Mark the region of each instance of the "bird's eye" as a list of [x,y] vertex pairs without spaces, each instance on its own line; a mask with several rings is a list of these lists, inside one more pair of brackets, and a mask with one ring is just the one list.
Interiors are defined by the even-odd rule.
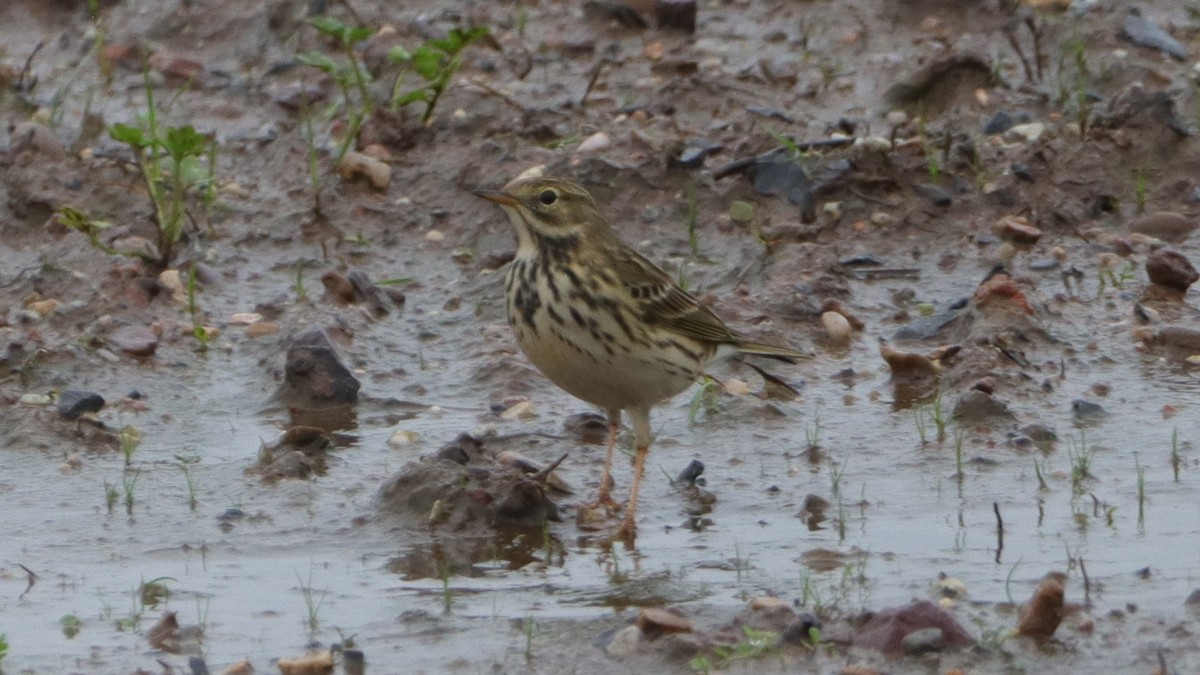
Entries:
[[546,189],[539,194],[538,198],[541,203],[548,206],[554,204],[558,198],[557,192],[551,189]]

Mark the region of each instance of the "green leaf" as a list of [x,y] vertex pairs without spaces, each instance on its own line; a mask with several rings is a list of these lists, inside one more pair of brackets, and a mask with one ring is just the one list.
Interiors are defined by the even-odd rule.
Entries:
[[171,155],[177,162],[183,159],[184,157],[202,155],[207,153],[210,142],[209,138],[199,133],[190,124],[182,127],[171,128],[166,131],[164,146]]
[[370,37],[375,33],[372,29],[365,27],[358,27],[350,30],[344,34],[343,41],[345,43],[354,44]]
[[427,46],[423,46],[412,52],[412,63],[414,71],[420,76],[427,81],[433,81],[437,80],[442,67],[444,57],[442,54]]
[[341,40],[343,36],[350,28],[336,19],[329,17],[312,17],[308,19],[309,24],[322,33],[331,37]]
[[339,69],[338,64],[327,56],[319,52],[308,52],[308,53],[297,55],[297,59],[300,63],[318,68],[323,71],[331,74],[335,73]]
[[419,89],[412,91],[396,98],[396,106],[404,106],[416,102],[428,102],[430,97],[429,89]]
[[391,48],[387,53],[388,59],[394,63],[403,63],[411,61],[413,55],[402,47],[397,45]]
[[118,123],[109,127],[109,131],[110,137],[119,142],[124,143],[136,149],[141,149],[146,147],[151,144],[146,135],[140,128],[124,124]]

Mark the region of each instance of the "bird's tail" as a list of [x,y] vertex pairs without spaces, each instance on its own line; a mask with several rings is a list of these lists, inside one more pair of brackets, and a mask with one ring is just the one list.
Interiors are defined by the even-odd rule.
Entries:
[[761,343],[749,342],[738,342],[735,348],[744,353],[768,357],[795,364],[798,360],[811,359],[814,355],[788,348]]

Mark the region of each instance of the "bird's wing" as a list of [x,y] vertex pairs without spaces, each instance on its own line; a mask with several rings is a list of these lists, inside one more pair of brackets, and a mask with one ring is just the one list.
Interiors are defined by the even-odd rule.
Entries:
[[676,285],[667,273],[631,249],[624,247],[611,249],[612,262],[620,283],[636,306],[640,308],[643,320],[679,335],[703,342],[722,344],[737,344],[741,340],[720,319],[709,310],[699,304],[696,298]]

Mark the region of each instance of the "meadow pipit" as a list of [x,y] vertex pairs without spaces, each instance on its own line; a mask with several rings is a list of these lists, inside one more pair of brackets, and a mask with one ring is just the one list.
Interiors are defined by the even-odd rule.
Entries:
[[638,492],[650,443],[650,407],[681,392],[700,377],[719,347],[725,344],[743,352],[791,360],[808,356],[795,350],[745,341],[687,292],[674,283],[669,275],[619,240],[599,210],[595,199],[581,186],[565,180],[541,177],[515,180],[501,191],[479,190],[474,193],[503,207],[517,233],[518,250],[506,277],[508,319],[519,344],[531,362],[554,383],[576,397],[606,410],[609,430],[604,469],[597,498],[589,507],[617,508],[608,489],[614,447],[623,409],[632,417],[636,448],[634,476],[620,534],[628,538],[634,534]]

